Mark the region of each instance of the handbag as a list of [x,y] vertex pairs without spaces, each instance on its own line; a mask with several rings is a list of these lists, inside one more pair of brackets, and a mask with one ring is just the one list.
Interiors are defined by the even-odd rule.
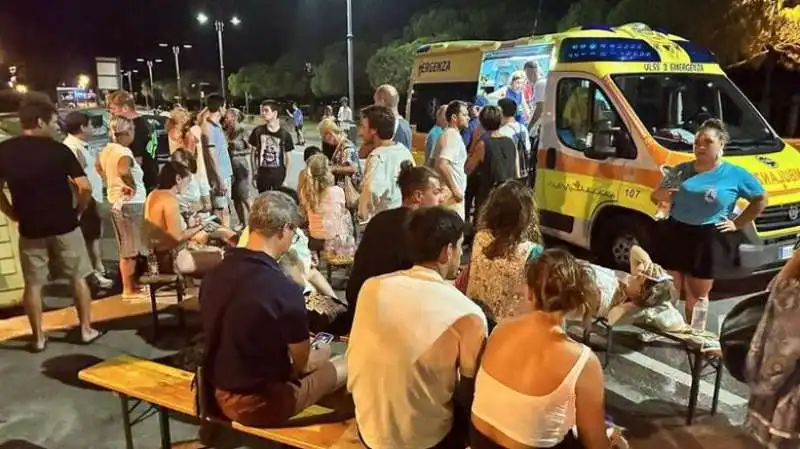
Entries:
[[[356,189],[351,176],[344,176],[344,183],[343,188],[345,195],[345,201],[347,209],[353,209],[357,207],[360,195],[360,192]],[[336,147],[333,154],[333,158],[337,159],[341,159],[340,153],[343,149],[344,145],[344,141],[341,141]]]
[[735,306],[726,316],[723,322],[719,338],[723,356],[723,362],[731,375],[741,382],[747,382],[746,373],[746,361],[753,337],[765,312],[770,293],[767,291],[745,299]]
[[355,187],[351,176],[344,176],[344,184],[343,188],[345,196],[345,204],[348,209],[353,209],[357,207],[359,201],[360,193]]

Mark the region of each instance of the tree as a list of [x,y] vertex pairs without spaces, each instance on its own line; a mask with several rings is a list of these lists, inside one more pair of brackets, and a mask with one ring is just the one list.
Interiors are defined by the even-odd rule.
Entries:
[[[340,41],[326,47],[321,62],[312,66],[311,91],[317,96],[342,96],[348,94],[348,75],[346,42]],[[365,92],[369,90],[368,78],[366,72],[369,57],[375,52],[375,45],[358,40],[354,40],[354,75],[357,92]]]
[[572,4],[565,16],[561,18],[557,26],[558,30],[563,31],[578,26],[590,24],[605,24],[608,15],[611,10],[620,0],[581,0]]
[[416,50],[422,45],[429,42],[431,39],[421,38],[408,43],[395,42],[381,48],[371,57],[367,65],[366,71],[368,75],[370,84],[373,88],[383,84],[390,84],[396,87],[400,93],[406,93],[409,83]]

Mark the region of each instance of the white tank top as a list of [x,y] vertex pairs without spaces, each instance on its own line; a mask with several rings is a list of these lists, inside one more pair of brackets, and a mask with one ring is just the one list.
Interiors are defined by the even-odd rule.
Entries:
[[[136,203],[145,203],[146,193],[143,181],[143,171],[135,159],[130,149],[116,143],[109,143],[101,152],[98,158],[99,163],[104,173],[107,190],[107,196],[109,204],[123,203],[121,204]],[[131,173],[134,181],[135,191],[132,196],[123,196],[122,189],[125,184],[120,176],[118,166],[119,160],[124,157],[129,157],[132,161]]]
[[[543,396],[532,396],[520,393],[498,381],[481,368],[476,377],[475,395],[472,410],[473,414],[506,436],[521,444],[532,447],[548,448],[559,444],[576,423],[575,400],[575,385],[591,353],[587,346],[582,346],[581,353],[575,364],[561,383],[553,392]],[[507,413],[511,409],[515,413]]]

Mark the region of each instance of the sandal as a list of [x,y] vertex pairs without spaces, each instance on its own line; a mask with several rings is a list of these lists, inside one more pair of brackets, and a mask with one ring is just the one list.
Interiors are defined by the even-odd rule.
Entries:
[[48,338],[44,338],[41,343],[37,341],[31,341],[28,346],[28,351],[34,354],[35,354],[43,352],[47,347],[48,342]]
[[102,337],[107,334],[108,331],[97,331],[97,334],[93,337],[87,340],[84,340],[81,336],[79,343],[79,344],[84,345],[89,345],[95,342]]

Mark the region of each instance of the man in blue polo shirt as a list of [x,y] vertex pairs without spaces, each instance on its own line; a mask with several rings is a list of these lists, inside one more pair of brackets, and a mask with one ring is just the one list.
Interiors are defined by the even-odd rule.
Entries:
[[288,419],[344,385],[346,378],[346,364],[341,357],[330,359],[331,349],[328,344],[311,346],[304,297],[300,287],[283,274],[276,261],[290,248],[301,220],[297,205],[286,193],[271,191],[260,195],[253,203],[249,222],[250,234],[246,247],[232,250],[218,266],[204,278],[199,296],[203,326],[207,336],[207,362],[203,366],[221,412],[229,419],[254,427],[270,427],[284,425]]

